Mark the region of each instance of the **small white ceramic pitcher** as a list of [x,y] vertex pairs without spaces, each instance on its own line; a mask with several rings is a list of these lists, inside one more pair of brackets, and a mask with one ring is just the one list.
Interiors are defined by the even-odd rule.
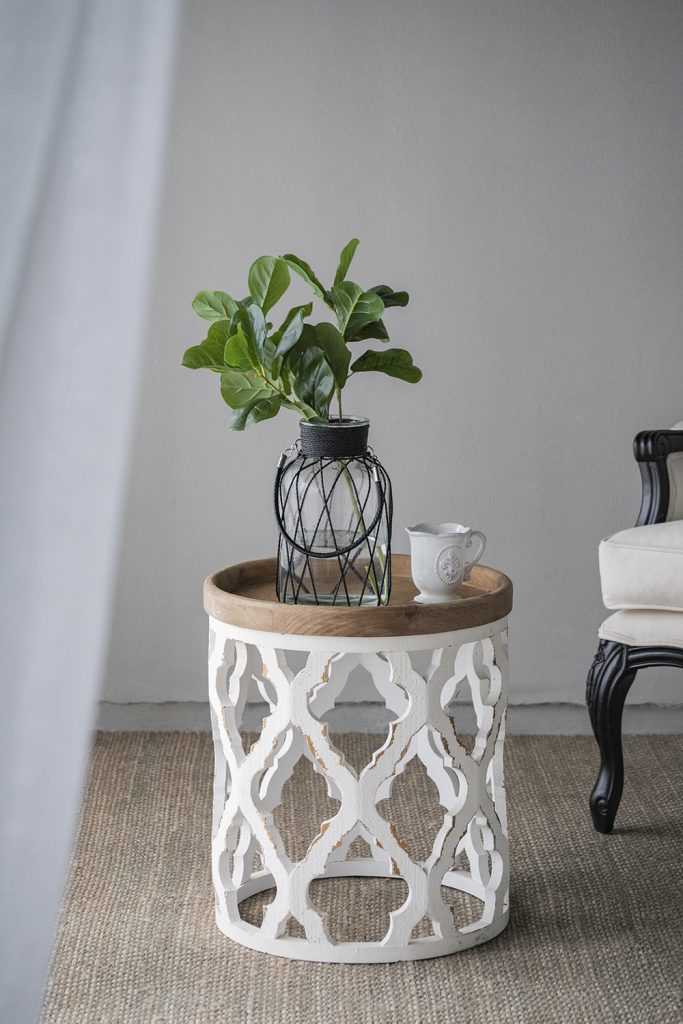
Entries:
[[411,569],[414,582],[420,592],[414,600],[421,603],[455,602],[459,600],[456,592],[463,581],[468,579],[472,566],[478,562],[483,554],[486,542],[485,534],[456,523],[421,523],[406,528],[410,538],[411,550]]

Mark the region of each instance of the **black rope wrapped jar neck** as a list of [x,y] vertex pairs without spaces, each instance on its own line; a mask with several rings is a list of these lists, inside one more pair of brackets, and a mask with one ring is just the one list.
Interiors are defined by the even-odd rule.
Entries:
[[362,456],[366,453],[369,433],[369,420],[362,418],[345,417],[340,421],[333,421],[326,423],[313,423],[300,421],[300,450],[303,455],[318,458],[341,458]]

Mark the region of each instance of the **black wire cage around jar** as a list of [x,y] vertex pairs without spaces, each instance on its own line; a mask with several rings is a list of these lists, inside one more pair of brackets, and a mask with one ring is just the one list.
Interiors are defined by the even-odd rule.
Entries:
[[338,422],[317,424],[301,421],[300,438],[281,457],[276,474],[274,500],[279,533],[278,554],[277,597],[280,602],[292,604],[363,606],[388,604],[391,588],[391,566],[392,492],[389,477],[367,442],[370,423],[365,419],[345,418]]

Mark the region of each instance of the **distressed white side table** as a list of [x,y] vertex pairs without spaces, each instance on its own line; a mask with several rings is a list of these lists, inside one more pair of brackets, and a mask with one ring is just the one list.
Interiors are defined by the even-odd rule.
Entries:
[[[507,617],[513,601],[510,579],[490,568],[475,565],[458,604],[416,604],[408,556],[394,555],[392,603],[384,608],[329,608],[278,604],[274,595],[275,561],[270,559],[238,565],[213,574],[205,583],[204,606],[210,617],[209,687],[215,749],[212,868],[217,926],[226,936],[255,950],[301,960],[369,963],[419,959],[447,954],[488,941],[507,925],[509,864],[503,765],[507,677]],[[404,904],[390,914],[390,926],[381,941],[335,942],[307,892],[313,879],[351,876],[403,878],[409,890]],[[331,742],[327,718],[355,666],[363,665],[394,716],[386,740],[358,773]],[[394,824],[376,810],[378,802],[390,798],[393,782],[413,757],[420,758],[437,788],[444,815],[428,858],[413,860]],[[337,814],[322,823],[303,860],[291,861],[273,818],[285,784],[301,755],[325,778],[330,795],[341,802]],[[269,710],[258,739],[245,753],[240,728],[250,682],[254,680]],[[478,921],[460,926],[442,895],[442,886],[458,889],[482,902]],[[469,753],[449,712],[453,700],[469,694],[478,730]],[[241,918],[238,905],[248,897],[274,887],[276,891],[259,928]],[[372,856],[348,859],[350,843],[359,836],[367,840]],[[431,922],[432,935],[415,937],[413,931],[425,915]],[[303,927],[305,938],[286,934],[292,917]]]

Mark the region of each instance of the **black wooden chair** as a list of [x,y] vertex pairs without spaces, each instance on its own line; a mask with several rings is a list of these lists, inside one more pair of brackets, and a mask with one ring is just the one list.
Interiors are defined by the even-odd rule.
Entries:
[[623,790],[622,715],[625,699],[639,669],[654,666],[671,666],[683,668],[683,422],[672,429],[640,432],[634,440],[634,453],[642,476],[642,501],[636,527],[608,537],[600,546],[600,569],[603,598],[606,607],[615,611],[600,627],[598,650],[587,678],[586,699],[593,729],[600,751],[601,764],[598,777],[590,797],[590,808],[595,829],[608,834],[612,829]]

